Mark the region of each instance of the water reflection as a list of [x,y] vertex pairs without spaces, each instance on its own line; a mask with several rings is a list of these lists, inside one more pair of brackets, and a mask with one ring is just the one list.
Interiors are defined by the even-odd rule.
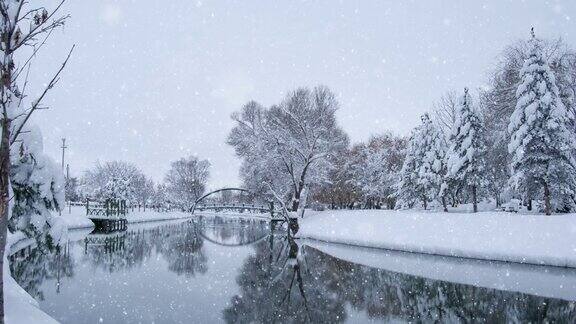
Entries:
[[73,259],[68,251],[68,246],[49,249],[39,249],[31,245],[16,252],[9,257],[11,272],[13,276],[17,281],[31,296],[40,301],[44,300],[44,293],[40,287],[43,282],[48,279],[54,279],[57,291],[60,289],[60,283],[63,278],[70,278],[74,276],[74,264]]
[[[434,280],[363,266],[341,260],[287,237],[282,229],[271,230],[266,222],[218,218],[197,218],[192,221],[185,221],[131,226],[127,232],[88,235],[58,250],[48,251],[30,246],[10,255],[10,264],[13,276],[30,294],[40,301],[41,308],[63,323],[93,322],[103,318],[105,322],[147,322],[178,323],[223,321],[231,323],[307,322],[386,321],[439,322],[539,322],[543,321],[572,322],[576,319],[576,307],[574,302]],[[96,302],[113,295],[118,299],[106,303]],[[61,287],[60,282],[71,283]]]
[[[513,322],[547,322],[572,323],[576,318],[576,304],[572,302],[535,296],[428,279],[363,266],[343,261],[306,246],[298,246],[290,242],[280,242],[273,251],[263,244],[256,246],[256,256],[247,259],[237,280],[242,292],[232,298],[232,306],[225,310],[225,318],[228,323],[304,322],[325,323],[344,322],[355,318],[348,313],[364,313],[368,318],[357,318],[357,322],[368,319],[379,321],[440,322],[488,322],[492,323]],[[267,262],[272,254],[282,255],[287,243],[289,252],[286,261],[279,261],[275,255],[272,263]]]

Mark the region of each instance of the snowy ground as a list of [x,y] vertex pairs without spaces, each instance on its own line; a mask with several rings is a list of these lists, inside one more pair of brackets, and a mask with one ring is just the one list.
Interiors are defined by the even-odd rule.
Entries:
[[8,261],[5,258],[4,263],[4,281],[5,319],[5,323],[10,324],[25,324],[29,323],[40,324],[45,324],[58,323],[56,321],[39,309],[38,302],[27,293],[23,288],[19,286],[9,273]]
[[316,213],[310,213],[301,221],[298,236],[322,241],[411,252],[448,256],[566,267],[576,267],[576,214],[547,216],[535,215],[522,215],[502,212],[460,213],[450,213],[415,211],[361,210],[353,211],[328,211]]

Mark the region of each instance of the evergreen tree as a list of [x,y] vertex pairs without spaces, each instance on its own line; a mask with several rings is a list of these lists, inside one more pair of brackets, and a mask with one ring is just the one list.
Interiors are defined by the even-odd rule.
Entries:
[[441,189],[442,179],[445,169],[443,161],[445,152],[443,136],[441,132],[438,128],[431,120],[428,114],[421,116],[422,124],[413,131],[401,172],[401,178],[396,195],[399,200],[401,207],[412,206],[417,199],[422,201],[424,209],[427,209],[428,202],[438,197]]
[[417,161],[417,157],[418,153],[416,139],[418,131],[418,127],[412,131],[406,151],[406,153],[400,174],[400,180],[396,188],[394,195],[397,201],[396,208],[411,208],[419,198],[417,184],[417,172],[418,168]]
[[458,106],[456,119],[450,139],[450,146],[446,156],[447,170],[446,178],[442,190],[442,196],[449,190],[458,192],[464,189],[469,189],[471,194],[474,212],[478,211],[477,203],[478,203],[479,190],[485,185],[483,177],[485,148],[483,124],[480,115],[473,105],[472,100],[467,88],[465,88],[465,92]]
[[432,121],[426,113],[422,118],[421,130],[419,136],[418,146],[420,151],[420,163],[418,174],[418,183],[421,187],[424,199],[424,205],[426,209],[426,199],[434,199],[440,197],[445,211],[446,211],[446,204],[444,195],[441,195],[441,187],[446,169],[444,161],[446,150],[444,136],[442,132]]
[[567,110],[560,99],[559,92],[554,75],[542,52],[541,42],[536,38],[532,29],[532,37],[528,56],[520,72],[521,81],[516,93],[517,103],[508,127],[511,137],[508,150],[512,157],[512,173],[511,182],[516,189],[530,198],[543,194],[546,214],[550,216],[552,209],[552,196],[557,208],[565,208],[566,204],[573,205],[574,188],[576,183],[574,154],[576,146],[573,135],[567,128],[574,118]]
[[22,140],[19,146],[19,151],[14,153],[11,159],[11,184],[14,195],[14,200],[11,217],[8,223],[8,227],[11,232],[20,231],[40,242],[58,243],[65,231],[65,226],[59,218],[52,216],[51,211],[61,210],[64,202],[64,186],[62,172],[54,162],[47,156],[43,152],[42,137],[38,128],[32,128],[22,135]]

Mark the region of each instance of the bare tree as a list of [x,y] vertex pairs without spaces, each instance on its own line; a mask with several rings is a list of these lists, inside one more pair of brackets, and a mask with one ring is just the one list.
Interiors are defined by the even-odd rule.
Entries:
[[[67,63],[72,49],[60,68],[48,82],[44,89],[37,98],[31,100],[29,107],[23,107],[30,66],[33,59],[44,44],[55,28],[63,26],[68,16],[58,16],[64,0],[59,3],[53,10],[49,11],[43,7],[30,7],[30,3],[23,0],[0,0],[0,48],[2,55],[0,66],[0,98],[2,136],[0,144],[0,260],[2,260],[5,248],[7,231],[7,222],[9,217],[10,185],[10,156],[14,146],[31,116],[35,111],[45,108],[41,103],[47,94],[57,83],[60,75]],[[0,261],[0,322],[3,323],[4,315],[2,268],[3,261]],[[27,48],[32,48],[31,53],[24,57]]]
[[444,134],[447,139],[452,131],[452,128],[456,120],[456,111],[458,103],[458,97],[455,91],[451,90],[442,95],[438,101],[433,104],[433,119],[441,129]]
[[172,162],[171,167],[165,178],[166,188],[171,201],[175,202],[179,207],[189,211],[194,205],[197,199],[204,194],[209,176],[210,163],[206,160],[202,160],[195,156],[192,156]]

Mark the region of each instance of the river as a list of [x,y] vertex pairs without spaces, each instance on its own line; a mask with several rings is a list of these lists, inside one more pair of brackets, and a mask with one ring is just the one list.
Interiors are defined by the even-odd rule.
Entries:
[[[570,323],[576,321],[576,304],[572,296],[576,296],[576,270],[443,259],[439,257],[401,254],[314,242],[289,239],[280,228],[271,231],[268,223],[257,220],[243,220],[207,217],[197,217],[191,220],[184,220],[130,225],[127,231],[107,234],[71,231],[69,243],[57,250],[29,245],[9,257],[12,273],[18,283],[39,302],[42,310],[62,323],[195,323],[348,322],[352,323],[377,322],[540,322],[545,320]],[[523,278],[532,278],[533,284],[517,284]],[[538,289],[541,280],[547,280],[546,289]],[[510,275],[519,277],[506,280]]]

